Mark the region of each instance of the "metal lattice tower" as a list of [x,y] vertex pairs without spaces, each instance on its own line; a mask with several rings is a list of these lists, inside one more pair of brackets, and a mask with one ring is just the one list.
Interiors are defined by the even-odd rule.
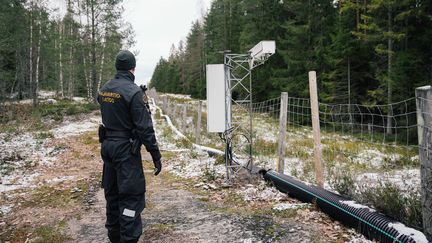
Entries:
[[244,167],[251,170],[253,161],[252,152],[252,85],[250,61],[252,57],[248,54],[224,54],[225,71],[226,103],[226,130],[225,134],[226,146],[225,154],[226,158],[227,176],[227,180],[229,180]]
[[227,180],[230,181],[242,168],[246,169],[252,173],[253,165],[252,147],[253,141],[253,129],[252,122],[253,118],[252,101],[253,101],[251,72],[256,67],[263,64],[267,59],[275,53],[275,45],[274,41],[263,41],[250,50],[249,54],[237,54],[225,53],[224,57],[225,73],[225,101],[226,123],[225,121],[226,130],[224,136],[226,144],[225,153],[226,158]]

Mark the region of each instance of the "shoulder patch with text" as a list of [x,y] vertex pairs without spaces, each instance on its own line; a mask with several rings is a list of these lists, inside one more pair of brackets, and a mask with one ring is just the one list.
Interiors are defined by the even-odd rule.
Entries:
[[117,93],[113,92],[99,92],[99,94],[101,97],[102,102],[107,103],[114,103],[119,99],[121,98],[121,95]]

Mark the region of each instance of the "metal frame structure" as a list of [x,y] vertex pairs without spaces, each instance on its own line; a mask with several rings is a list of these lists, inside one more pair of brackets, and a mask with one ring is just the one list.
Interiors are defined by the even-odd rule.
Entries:
[[253,99],[252,92],[252,82],[251,73],[254,68],[264,63],[273,53],[267,53],[263,54],[257,58],[253,56],[251,52],[247,54],[233,54],[226,52],[224,53],[225,75],[225,92],[226,120],[225,125],[226,129],[223,135],[223,138],[226,144],[225,151],[226,170],[228,183],[243,167],[252,173],[253,165],[252,147],[253,141],[252,137],[253,133],[252,118],[253,120],[252,103]]
[[[225,155],[227,179],[229,181],[239,172],[241,168],[245,168],[251,171],[253,163],[252,149],[252,91],[251,68],[250,64],[251,58],[250,54],[234,54],[224,53],[225,75],[225,81],[226,123],[226,130],[224,134],[224,138],[226,143],[225,151]],[[240,140],[233,147],[233,140],[236,136]],[[243,149],[247,151],[238,151]],[[246,152],[246,156],[241,156],[245,154]]]

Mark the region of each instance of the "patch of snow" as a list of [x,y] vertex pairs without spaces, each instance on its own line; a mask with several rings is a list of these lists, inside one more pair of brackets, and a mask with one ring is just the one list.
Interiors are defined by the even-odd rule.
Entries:
[[72,97],[72,101],[76,102],[77,103],[86,103],[89,102],[85,99],[87,98],[80,97]]
[[299,159],[300,158],[290,157],[286,157],[284,161],[285,161],[284,173],[288,175],[292,175],[295,170],[298,173],[304,170],[303,169],[304,162]]
[[190,95],[179,94],[175,94],[165,93],[167,94],[163,94],[165,95],[172,98],[185,99],[191,100],[192,99]]
[[186,178],[201,177],[207,175],[221,176],[225,174],[225,165],[215,165],[215,158],[208,158],[207,154],[197,154],[196,157],[198,158],[192,158],[189,153],[180,153],[174,158],[168,161],[167,162],[166,169],[176,175],[180,177]]
[[4,205],[0,206],[0,213],[3,215],[5,215],[9,213],[13,209],[13,205]]
[[373,149],[367,149],[357,154],[353,159],[353,160],[355,163],[364,164],[369,164],[373,167],[379,167],[383,164],[386,157],[387,156],[383,153],[377,150]]
[[389,183],[399,188],[403,192],[408,194],[412,194],[414,192],[418,193],[420,188],[420,169],[406,169],[404,170],[399,170],[382,173],[366,173],[358,175],[355,179],[357,185],[361,187],[375,187],[384,183]]
[[393,228],[397,231],[398,231],[399,234],[397,238],[404,235],[409,236],[417,243],[427,243],[428,241],[425,235],[421,232],[412,228],[406,227],[404,224],[400,223],[390,223],[389,222],[388,227]]
[[47,99],[46,102],[49,104],[56,104],[57,102],[57,100],[50,98],[51,99]]
[[[0,192],[12,191],[20,188],[33,187],[33,180],[39,176],[38,172],[33,169],[34,166],[39,165],[49,166],[55,162],[58,155],[65,149],[58,147],[48,145],[51,139],[38,139],[36,134],[27,132],[15,134],[0,133]],[[99,119],[90,118],[89,121],[67,122],[60,126],[50,131],[58,138],[62,138],[68,136],[78,135],[84,132],[97,129]]]
[[368,164],[372,167],[374,168],[378,168],[382,166],[385,162],[387,160],[393,162],[401,158],[402,157],[400,154],[396,153],[389,154],[385,154],[375,149],[366,149],[355,155],[354,159],[353,157],[353,162],[361,164]]
[[288,196],[287,195],[283,193],[272,187],[265,186],[264,182],[260,186],[248,185],[235,192],[238,194],[242,196],[244,201],[273,201],[278,202],[286,198]]
[[273,206],[273,210],[280,211],[289,210],[293,210],[306,207],[309,205],[306,203],[279,203]]
[[24,173],[20,172],[22,173],[15,173],[11,175],[6,175],[2,177],[2,182],[0,185],[0,193],[4,192],[11,191],[22,188],[33,188],[37,186],[32,182],[40,175],[38,172]]
[[[162,111],[158,106],[154,105],[154,101],[152,102],[156,109],[160,111],[161,116],[165,118],[169,126],[174,132],[178,138],[185,139],[189,140],[186,136],[177,129],[173,124],[170,117],[168,115],[164,115]],[[207,147],[193,143],[193,147],[199,150],[207,151],[216,154],[223,155],[226,154],[222,151],[215,149]]]
[[367,239],[362,235],[357,235],[359,236],[355,235],[357,236],[353,236],[350,241],[345,241],[345,243],[373,243],[375,242]]
[[96,131],[100,123],[101,123],[100,118],[91,118],[87,121],[67,122],[66,122],[56,128],[51,130],[51,131],[54,135],[55,138],[64,138],[66,137],[79,135],[86,132],[91,131]]
[[41,90],[38,93],[38,97],[42,99],[46,99],[55,97],[56,96],[56,92],[55,91],[51,91]]
[[51,184],[55,184],[53,185],[61,183],[65,181],[71,180],[75,178],[75,176],[59,176],[61,177],[57,177],[47,180],[46,183]]
[[375,212],[377,211],[367,206],[356,203],[358,202],[352,201],[338,201],[341,203],[354,208],[359,209],[367,209],[371,212]]

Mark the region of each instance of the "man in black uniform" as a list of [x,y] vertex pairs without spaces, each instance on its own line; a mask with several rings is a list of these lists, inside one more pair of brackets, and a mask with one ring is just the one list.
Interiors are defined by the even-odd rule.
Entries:
[[151,155],[155,166],[155,176],[161,171],[161,157],[155,136],[150,113],[143,99],[143,91],[134,82],[134,72],[136,63],[134,55],[128,51],[120,51],[117,56],[115,65],[117,70],[115,77],[104,85],[99,92],[98,100],[101,110],[103,126],[100,127],[99,134],[102,143],[101,150],[101,155],[104,163],[102,184],[105,192],[106,203],[106,227],[108,231],[108,236],[111,242],[137,242],[142,232],[142,224],[140,215],[145,206],[145,182],[140,151],[141,143]]

